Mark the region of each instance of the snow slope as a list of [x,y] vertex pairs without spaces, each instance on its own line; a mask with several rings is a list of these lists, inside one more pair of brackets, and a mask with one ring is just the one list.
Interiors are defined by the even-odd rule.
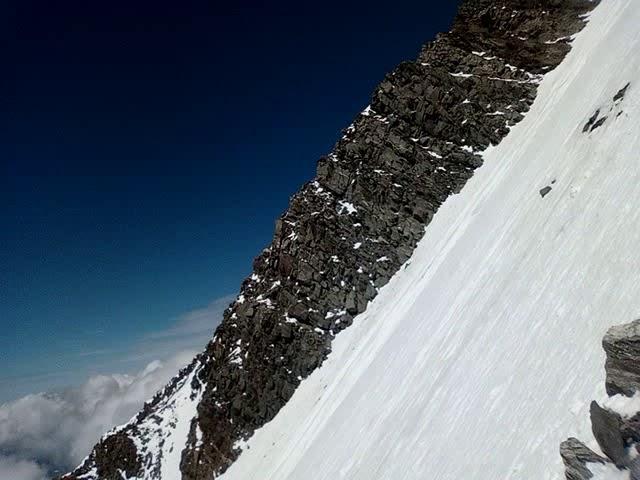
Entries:
[[[635,0],[603,0],[562,65],[545,77],[532,110],[500,145],[485,152],[485,163],[459,194],[448,199],[435,217],[412,258],[349,329],[337,336],[329,360],[302,384],[276,418],[252,437],[239,458],[223,476],[224,480],[377,479],[559,479],[564,477],[557,445],[569,435],[590,439],[588,405],[591,399],[604,397],[602,336],[610,324],[628,322],[640,315],[640,55],[640,3]],[[603,126],[585,134],[582,127],[598,108],[609,117]],[[631,81],[624,101],[613,104],[613,95]],[[552,191],[542,199],[538,191],[555,180]]]
[[[199,383],[194,387],[194,379],[197,375],[201,366],[199,362],[192,369],[190,373],[180,380],[174,393],[163,400],[157,409],[157,413],[147,419],[138,426],[139,437],[135,437],[136,447],[140,455],[155,460],[151,465],[145,463],[143,473],[139,478],[151,478],[154,471],[158,471],[161,479],[166,480],[181,479],[180,465],[182,451],[187,440],[192,419],[196,416],[196,409],[202,395],[205,386]],[[127,475],[121,471],[122,479],[127,480]]]

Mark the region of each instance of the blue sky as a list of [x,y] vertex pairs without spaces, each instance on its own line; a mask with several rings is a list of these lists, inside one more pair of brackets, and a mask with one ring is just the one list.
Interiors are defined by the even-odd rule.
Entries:
[[0,45],[4,66],[0,86],[0,360],[0,403],[28,393],[81,383],[88,374],[133,371],[150,360],[204,344],[217,317],[250,270],[253,257],[270,241],[276,217],[286,208],[289,196],[314,173],[316,160],[331,149],[340,132],[367,103],[374,85],[401,60],[414,58],[421,44],[448,27],[458,2],[324,2],[311,5],[288,1],[264,3],[234,2],[221,6],[211,2],[109,2],[54,2],[27,0],[0,5]]

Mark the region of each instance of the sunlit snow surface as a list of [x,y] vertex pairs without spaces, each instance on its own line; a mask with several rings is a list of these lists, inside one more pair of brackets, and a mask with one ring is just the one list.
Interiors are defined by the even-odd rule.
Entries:
[[[197,413],[196,409],[205,386],[198,383],[198,387],[194,389],[193,380],[197,375],[201,367],[199,363],[192,368],[191,372],[180,380],[174,393],[165,399],[158,405],[156,414],[148,418],[138,426],[140,434],[134,438],[139,455],[143,457],[143,471],[140,479],[154,478],[157,471],[161,480],[179,480],[181,476],[180,467],[181,455],[187,441],[192,419]],[[123,473],[123,480],[128,479]],[[136,476],[128,480],[136,480]]]
[[588,464],[588,466],[591,471],[593,475],[592,480],[630,480],[630,474],[628,470],[621,471],[611,464],[604,465],[600,464]]
[[[568,436],[591,439],[588,409],[590,400],[604,398],[602,335],[610,325],[630,321],[640,316],[640,27],[640,3],[636,0],[603,0],[562,65],[544,79],[532,110],[499,146],[486,152],[484,163],[460,194],[449,199],[441,208],[406,268],[396,275],[353,326],[337,337],[329,361],[304,382],[276,418],[252,437],[238,461],[223,476],[224,480],[270,480],[481,479],[562,479],[564,474],[557,446]],[[582,127],[598,107],[609,115],[607,123],[590,133],[582,133]],[[628,82],[632,82],[623,102],[613,107],[612,97]],[[552,191],[543,199],[538,192],[555,180]],[[597,478],[625,478],[602,469]]]

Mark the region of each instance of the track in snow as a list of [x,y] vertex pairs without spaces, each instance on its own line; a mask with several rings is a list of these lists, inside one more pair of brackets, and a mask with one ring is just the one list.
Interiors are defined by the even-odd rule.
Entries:
[[[561,479],[564,474],[557,446],[568,436],[591,438],[588,410],[590,400],[604,397],[602,337],[609,325],[635,320],[640,312],[640,60],[640,3],[633,0],[603,0],[560,67],[545,78],[531,112],[498,147],[485,152],[485,163],[459,194],[450,198],[436,215],[408,265],[395,276],[357,321],[334,341],[333,352],[323,367],[307,378],[275,419],[255,434],[240,457],[223,476],[224,480],[264,480],[487,479]],[[609,110],[614,94],[628,82],[632,82],[624,100],[614,108],[605,124],[590,133],[582,133],[583,126],[598,107]],[[538,191],[555,180],[552,191],[542,199]]]

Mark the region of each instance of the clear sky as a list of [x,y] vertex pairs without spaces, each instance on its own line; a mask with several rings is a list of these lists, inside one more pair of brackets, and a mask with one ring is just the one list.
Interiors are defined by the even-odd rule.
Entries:
[[342,1],[306,2],[122,1],[109,2],[22,0],[0,5],[0,51],[3,63],[0,94],[0,402],[33,392],[81,382],[88,374],[132,371],[154,357],[203,344],[215,320],[250,270],[253,257],[270,242],[276,217],[286,208],[289,196],[314,173],[316,160],[330,148],[354,116],[367,105],[373,86],[400,61],[414,58],[423,43],[450,26],[458,1]]

